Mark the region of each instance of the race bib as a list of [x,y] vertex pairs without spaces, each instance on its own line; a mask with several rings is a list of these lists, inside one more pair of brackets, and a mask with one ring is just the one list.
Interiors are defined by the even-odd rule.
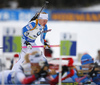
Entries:
[[34,40],[41,34],[42,30],[41,31],[37,28],[33,29],[35,30],[25,32],[24,35],[29,38],[29,39]]

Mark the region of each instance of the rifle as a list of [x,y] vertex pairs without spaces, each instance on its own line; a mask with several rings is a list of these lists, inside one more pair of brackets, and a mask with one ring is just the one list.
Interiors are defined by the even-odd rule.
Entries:
[[35,16],[33,16],[31,20],[28,22],[30,22],[37,19],[40,14],[42,11],[46,6],[46,5],[50,2],[46,1],[45,2],[41,9],[38,13],[35,14]]
[[78,76],[84,76],[84,74],[88,75],[88,76],[92,77],[92,78],[97,76],[97,74],[100,74],[100,64],[99,66],[97,62],[93,63],[89,66],[93,68],[90,70],[84,70],[86,71],[82,70],[78,70],[77,73]]

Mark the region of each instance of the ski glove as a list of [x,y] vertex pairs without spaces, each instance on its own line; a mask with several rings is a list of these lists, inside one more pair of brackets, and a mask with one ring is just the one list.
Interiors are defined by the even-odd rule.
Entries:
[[42,72],[35,74],[31,76],[29,76],[25,78],[21,81],[21,83],[27,85],[25,84],[29,84],[38,79],[41,77],[44,77],[44,79],[47,75],[47,71],[42,71]]
[[35,74],[36,79],[41,78],[39,77],[47,78],[45,77],[49,74],[48,73],[47,71],[42,71],[44,70],[40,71],[39,73]]
[[44,42],[44,46],[46,49],[50,48],[50,47],[47,42]]
[[25,41],[25,43],[28,49],[32,49],[32,45],[27,41]]
[[68,66],[64,66],[66,65],[62,66],[62,75],[66,72],[70,71],[69,70]]

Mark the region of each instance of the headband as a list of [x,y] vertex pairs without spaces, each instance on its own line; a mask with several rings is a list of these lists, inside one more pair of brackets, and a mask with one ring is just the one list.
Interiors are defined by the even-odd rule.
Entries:
[[48,14],[41,14],[41,12],[38,18],[39,19],[47,19],[48,21]]

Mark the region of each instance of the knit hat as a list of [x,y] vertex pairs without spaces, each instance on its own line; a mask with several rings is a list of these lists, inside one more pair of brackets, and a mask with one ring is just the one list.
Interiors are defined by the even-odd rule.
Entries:
[[41,68],[47,64],[47,62],[46,58],[41,55],[42,54],[37,53],[34,55],[29,55],[29,59],[31,63],[40,63],[38,64],[42,67]]
[[94,63],[94,61],[92,57],[88,54],[86,54],[82,56],[81,61],[82,66],[83,65],[91,63]]
[[16,58],[20,56],[18,54],[14,54],[14,58],[15,56]]

